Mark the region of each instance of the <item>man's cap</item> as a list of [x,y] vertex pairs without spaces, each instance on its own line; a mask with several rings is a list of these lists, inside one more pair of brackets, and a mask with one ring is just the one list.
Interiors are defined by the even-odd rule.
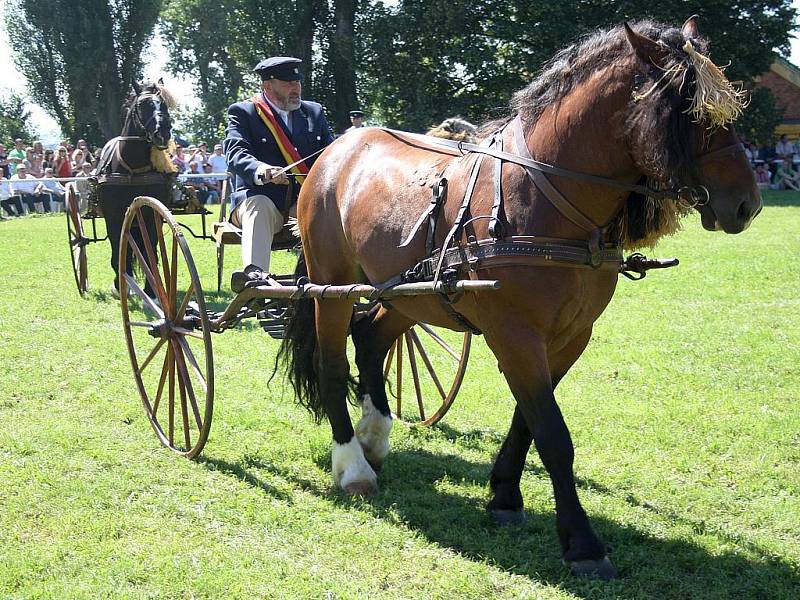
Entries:
[[215,144],[214,149],[214,150],[221,149],[219,150],[223,149],[222,145],[220,144]]
[[358,110],[353,110],[349,112],[349,116],[352,117],[362,117],[362,119],[365,115],[364,111]]
[[303,73],[301,72],[302,60],[291,57],[271,57],[261,61],[255,66],[254,71],[260,75],[262,81],[266,81],[274,79],[285,81],[303,81],[304,77]]

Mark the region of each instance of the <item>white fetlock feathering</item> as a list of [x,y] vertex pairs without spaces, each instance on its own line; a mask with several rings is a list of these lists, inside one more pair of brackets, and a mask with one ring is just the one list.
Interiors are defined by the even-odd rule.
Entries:
[[362,416],[355,428],[356,434],[368,461],[378,469],[389,452],[389,436],[392,426],[392,420],[391,415],[383,416],[374,405],[369,394],[365,394],[362,399]]
[[332,470],[335,483],[341,488],[346,490],[351,484],[365,483],[377,490],[377,475],[366,460],[361,446],[355,435],[348,443],[344,444],[333,443],[332,456]]

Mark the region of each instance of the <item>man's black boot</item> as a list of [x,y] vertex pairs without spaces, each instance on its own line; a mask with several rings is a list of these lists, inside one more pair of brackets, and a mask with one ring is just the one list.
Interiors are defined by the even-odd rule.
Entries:
[[260,268],[252,264],[250,264],[241,271],[236,271],[232,273],[231,280],[231,288],[235,293],[239,293],[244,290],[248,283],[253,282],[261,282],[265,281],[265,275]]

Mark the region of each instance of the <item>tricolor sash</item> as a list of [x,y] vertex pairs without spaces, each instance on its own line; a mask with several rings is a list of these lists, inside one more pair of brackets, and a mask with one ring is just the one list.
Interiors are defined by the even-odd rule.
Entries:
[[272,134],[277,143],[279,149],[287,164],[298,163],[289,170],[297,175],[305,175],[310,171],[292,143],[286,135],[283,129],[278,122],[271,106],[258,94],[253,96],[251,100],[254,104],[257,112],[260,117]]

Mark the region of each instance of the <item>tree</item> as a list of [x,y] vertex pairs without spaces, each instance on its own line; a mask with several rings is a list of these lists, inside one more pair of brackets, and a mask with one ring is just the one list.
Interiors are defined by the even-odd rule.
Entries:
[[776,128],[780,123],[784,112],[777,104],[773,95],[769,89],[764,87],[759,87],[751,90],[750,104],[745,112],[736,123],[736,129],[744,138],[755,143],[759,146],[774,142]]
[[76,3],[69,0],[8,0],[6,22],[10,44],[15,53],[15,63],[28,80],[31,95],[55,117],[64,134],[72,138],[82,137],[97,145],[120,133],[122,105],[134,82],[141,77],[143,47],[151,37],[163,0],[86,0]]
[[[359,29],[361,53],[367,57],[360,80],[372,110],[391,125],[417,130],[456,114],[479,121],[504,109],[512,92],[529,82],[548,57],[594,28],[614,26],[628,20],[649,18],[677,25],[692,14],[698,14],[701,32],[712,42],[712,58],[721,65],[729,64],[728,75],[748,83],[771,66],[773,48],[786,53],[795,15],[790,0],[746,0],[711,2],[667,0],[657,3],[640,0],[574,0],[555,3],[524,0],[404,0],[389,9],[381,3],[372,4]],[[757,95],[750,106],[756,111],[764,94]]]
[[13,93],[0,99],[0,143],[4,143],[7,145],[15,139],[20,138],[25,140],[29,143],[36,137],[36,133],[30,121],[30,114],[25,105],[24,99]]

